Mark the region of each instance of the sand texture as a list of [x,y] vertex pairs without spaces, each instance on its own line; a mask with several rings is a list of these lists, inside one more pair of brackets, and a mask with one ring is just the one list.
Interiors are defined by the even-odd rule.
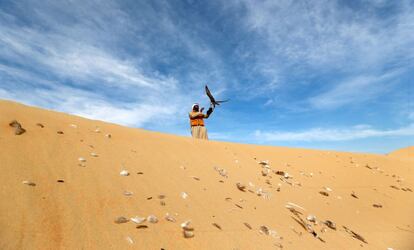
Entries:
[[[0,249],[242,249],[414,249],[414,147],[402,149],[387,155],[363,154],[238,144],[201,140],[135,129],[26,106],[8,101],[0,101]],[[16,133],[17,126],[9,125],[15,119],[23,130]]]

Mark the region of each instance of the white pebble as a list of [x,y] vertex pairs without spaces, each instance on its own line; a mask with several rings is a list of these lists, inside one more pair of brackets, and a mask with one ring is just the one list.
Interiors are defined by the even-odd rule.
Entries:
[[181,194],[180,194],[183,199],[184,199],[188,198],[188,194],[185,192],[181,192]]
[[126,170],[122,170],[120,173],[121,176],[129,176],[129,172]]
[[138,224],[142,223],[146,221],[146,218],[144,217],[140,217],[136,216],[132,218],[129,219],[132,221],[137,224]]

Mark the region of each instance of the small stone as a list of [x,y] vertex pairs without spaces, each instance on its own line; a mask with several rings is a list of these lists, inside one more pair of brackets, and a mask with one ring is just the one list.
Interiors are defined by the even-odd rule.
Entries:
[[128,191],[124,191],[124,193],[122,193],[126,196],[132,196],[133,194],[133,192]]
[[221,226],[216,223],[213,223],[211,224],[220,230],[222,230]]
[[79,156],[78,161],[82,162],[86,162],[86,159],[82,157],[80,157]]
[[324,223],[326,226],[334,230],[336,230],[336,224],[333,222],[329,220],[326,220]]
[[77,128],[77,125],[73,124],[68,125],[73,128]]
[[137,225],[136,228],[139,229],[145,229],[149,227],[146,225]]
[[262,226],[259,228],[259,232],[263,234],[268,235],[270,234],[270,231],[268,227],[266,226]]
[[181,192],[180,196],[184,199],[188,198],[188,194],[185,192]]
[[112,136],[111,134],[107,134],[104,136],[110,139]]
[[64,134],[64,132],[62,131],[57,131],[57,134]]
[[260,161],[258,164],[265,166],[269,165],[269,161],[267,160],[262,160],[264,161]]
[[44,125],[41,123],[39,123],[35,124],[41,128],[44,128]]
[[146,218],[144,217],[140,217],[136,216],[132,218],[130,218],[131,221],[137,224],[140,224],[146,221]]
[[382,205],[380,204],[373,204],[373,207],[378,208],[382,208]]
[[353,193],[352,191],[351,196],[357,199],[359,199],[359,198],[354,191]]
[[122,170],[120,173],[121,176],[129,176],[129,172],[126,170]]
[[98,154],[97,154],[93,152],[89,154],[93,157],[98,157]]
[[147,217],[147,221],[151,223],[157,223],[158,222],[158,218],[154,215],[150,215]]
[[200,181],[200,178],[199,178],[195,176],[191,176],[191,178],[193,178],[195,180]]
[[308,215],[306,219],[311,222],[316,223],[316,216],[314,215]]
[[126,223],[130,220],[129,219],[122,216],[118,217],[117,217],[114,222],[118,224]]
[[64,183],[64,180],[62,179],[58,179],[57,182],[62,183]]
[[194,232],[192,231],[184,230],[183,232],[184,238],[190,238],[194,237]]
[[328,193],[324,191],[320,191],[319,193],[324,196],[329,196],[329,193]]
[[159,200],[160,199],[162,199],[166,198],[166,196],[162,194],[158,195]]
[[281,171],[277,170],[279,171],[274,171],[274,173],[278,175],[285,176],[285,172],[283,171]]
[[243,223],[248,229],[252,230],[252,228],[250,224],[245,222]]
[[191,227],[190,226],[191,221],[189,220],[186,221],[180,224],[181,228],[184,230],[188,230],[190,231],[194,229]]
[[23,181],[22,183],[29,186],[35,186],[37,185],[33,182],[29,181]]
[[130,236],[127,236],[126,239],[129,244],[133,244],[134,242]]
[[26,132],[27,131],[23,128],[22,127],[20,123],[15,120],[13,120],[13,121],[9,123],[9,127],[10,126],[15,128],[15,135],[20,135]]
[[246,186],[245,185],[240,183],[236,183],[237,188],[241,191],[244,192],[246,191]]
[[174,222],[175,224],[176,220],[176,219],[168,213],[166,213],[165,218],[164,216],[165,220],[172,222]]

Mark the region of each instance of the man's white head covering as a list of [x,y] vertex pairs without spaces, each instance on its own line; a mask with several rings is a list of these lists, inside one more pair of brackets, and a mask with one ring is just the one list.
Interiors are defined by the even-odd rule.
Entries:
[[193,111],[195,106],[199,106],[199,104],[198,103],[194,103],[192,106],[192,109]]

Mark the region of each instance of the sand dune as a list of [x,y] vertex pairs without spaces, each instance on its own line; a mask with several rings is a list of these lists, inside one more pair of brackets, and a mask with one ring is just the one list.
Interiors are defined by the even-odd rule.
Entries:
[[[0,185],[0,249],[281,249],[414,249],[414,163],[409,156],[413,151],[413,147],[387,155],[363,154],[250,145],[198,140],[125,127],[26,106],[8,101],[0,101],[0,162],[1,166]],[[15,119],[26,132],[15,135],[16,128],[8,125]],[[157,223],[148,222],[150,214],[159,218]],[[179,225],[188,220],[192,222],[184,229]],[[131,218],[137,222],[146,217],[147,221],[136,224]],[[119,175],[123,169],[128,176]],[[166,213],[170,214],[169,221],[165,219]],[[128,222],[122,223],[121,215]],[[184,230],[189,238],[184,238]]]

